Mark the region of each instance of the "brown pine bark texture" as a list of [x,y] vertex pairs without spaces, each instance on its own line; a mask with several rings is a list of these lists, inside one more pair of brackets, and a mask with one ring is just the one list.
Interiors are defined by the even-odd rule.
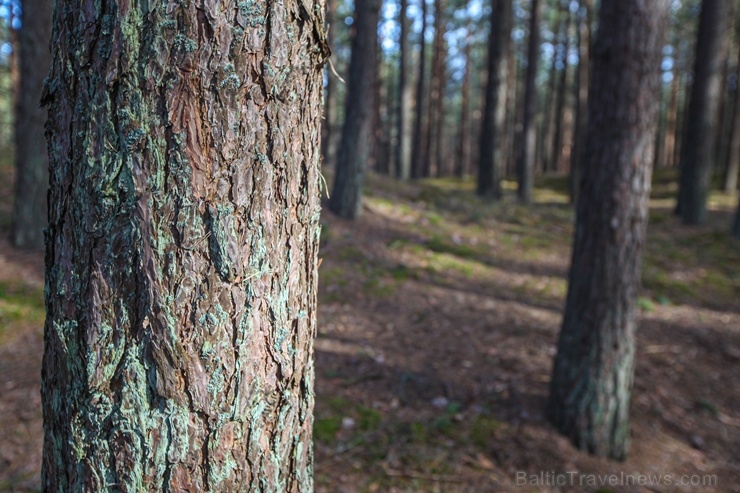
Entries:
[[50,118],[48,127],[51,168],[50,223],[47,253],[45,346],[42,389],[44,422],[43,489],[50,492],[312,491],[313,338],[316,326],[316,293],[319,222],[321,72],[326,53],[323,1],[287,0],[280,2],[59,0],[56,4],[53,22],[53,67],[45,98]]
[[604,0],[601,5],[599,36],[594,48],[592,85],[589,100],[589,126],[583,170],[584,176],[577,205],[573,255],[564,317],[554,368],[548,412],[554,425],[580,448],[598,456],[621,459],[627,455],[629,440],[629,411],[634,369],[635,337],[635,302],[640,276],[641,256],[645,241],[659,95],[659,61],[669,1]]

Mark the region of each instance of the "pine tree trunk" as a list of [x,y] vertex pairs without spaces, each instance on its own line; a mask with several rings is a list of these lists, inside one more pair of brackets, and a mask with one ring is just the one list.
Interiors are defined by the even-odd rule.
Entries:
[[444,99],[444,69],[446,56],[445,43],[445,4],[443,0],[435,0],[435,15],[434,28],[435,34],[433,48],[431,70],[429,104],[428,136],[427,140],[428,150],[427,176],[441,176],[442,169],[444,145],[442,141],[442,134]]
[[462,178],[468,175],[469,171],[470,152],[469,148],[470,118],[470,98],[471,70],[472,68],[470,43],[472,42],[469,30],[463,52],[465,60],[465,71],[461,85],[461,99],[459,132],[458,145],[455,160],[455,165],[454,172],[455,176]]
[[671,167],[675,166],[675,156],[677,127],[678,97],[680,76],[678,71],[674,65],[673,76],[670,87],[670,93],[666,117],[666,124],[665,139],[662,164],[667,167]]
[[658,107],[659,61],[669,0],[602,0],[598,41],[594,48],[592,85],[589,100],[589,126],[583,180],[577,207],[574,246],[564,318],[554,365],[548,411],[552,423],[578,447],[598,456],[623,459],[628,452],[630,395],[632,386],[635,346],[635,301],[640,275],[641,254],[645,239],[655,131]]
[[399,43],[400,47],[398,97],[397,131],[396,162],[398,179],[407,180],[411,178],[411,143],[412,135],[411,116],[412,86],[411,86],[409,57],[410,53],[409,42],[410,23],[407,14],[408,0],[400,0],[400,11],[399,16],[400,36]]
[[536,114],[537,110],[536,83],[537,68],[539,55],[539,30],[540,8],[539,0],[531,0],[529,39],[524,104],[524,114],[518,167],[519,173],[519,186],[518,191],[519,199],[525,203],[530,203],[532,199],[533,178],[536,147]]
[[577,30],[579,60],[576,78],[576,93],[577,97],[575,106],[572,144],[570,158],[570,197],[571,203],[576,203],[580,180],[583,172],[582,165],[582,153],[584,152],[586,133],[588,129],[588,106],[591,36],[591,14],[593,10],[593,0],[581,0],[581,4]]
[[568,83],[568,53],[570,49],[570,30],[572,14],[567,8],[566,16],[564,34],[561,44],[560,61],[561,59],[562,69],[559,73],[555,106],[554,131],[549,169],[554,172],[560,172],[562,169],[564,118],[566,102],[566,95]]
[[49,181],[48,169],[49,163],[44,134],[46,112],[39,107],[43,83],[49,72],[51,57],[49,48],[52,2],[48,0],[22,0],[22,26],[18,34],[19,61],[19,89],[16,93],[15,136],[16,189],[13,220],[12,239],[14,245],[20,248],[41,250],[44,246],[44,229],[47,224],[47,193]]
[[505,140],[506,102],[508,71],[508,57],[512,24],[512,0],[492,0],[491,24],[488,44],[487,81],[485,85],[484,104],[479,144],[477,194],[483,197],[497,199],[501,197],[501,182],[502,166],[505,166],[505,159],[502,147]]
[[[334,167],[336,160],[336,141],[338,114],[338,106],[339,102],[338,93],[338,85],[339,81],[327,63],[326,74],[326,81],[324,97],[324,104],[322,128],[322,151],[323,161],[322,165],[325,167]],[[327,41],[331,50],[334,51],[337,47],[335,41],[338,21],[335,14],[336,8],[335,4],[337,0],[326,0]]]
[[318,248],[322,66],[327,53],[322,2],[308,8],[294,0],[270,5],[215,1],[126,3],[112,0],[56,1],[53,25],[54,61],[44,101],[50,106],[48,131],[51,166],[50,219],[46,257],[47,312],[42,390],[44,419],[43,490],[50,492],[312,491],[313,338],[316,330],[317,252]]
[[730,146],[728,154],[727,164],[724,183],[724,190],[729,193],[734,192],[738,186],[738,175],[740,172],[740,46],[738,46],[738,60],[736,74],[736,81],[730,136]]
[[[542,172],[547,172],[552,171],[551,166],[551,154],[553,145],[556,91],[559,71],[558,68],[560,62],[559,52],[557,42],[553,43],[553,50],[552,59],[549,72],[545,103],[546,107],[542,125],[541,135],[538,146],[538,161],[542,163]],[[558,0],[557,5],[558,10],[552,32],[556,33],[555,41],[559,40],[562,41],[565,34],[565,9],[563,3]]]
[[426,0],[420,0],[421,6],[421,16],[422,20],[420,36],[420,43],[418,72],[415,103],[415,113],[412,154],[412,178],[416,179],[424,176],[424,170],[427,159],[425,152],[427,145],[425,139],[426,103],[426,86],[425,82],[426,72],[426,47],[425,36],[427,28],[427,7]]
[[723,60],[722,45],[727,20],[728,4],[727,0],[703,0],[699,23],[693,81],[684,137],[681,150],[681,177],[679,187],[677,211],[685,224],[703,224],[706,220],[706,205],[715,155],[713,146],[716,129],[720,85],[721,65]]
[[358,216],[361,212],[364,175],[368,167],[375,98],[374,84],[377,67],[377,32],[380,4],[379,0],[356,0],[355,9],[354,34],[352,40],[352,52],[349,70],[349,77],[342,134],[338,152],[335,178],[329,205],[330,210],[341,217],[352,219]]

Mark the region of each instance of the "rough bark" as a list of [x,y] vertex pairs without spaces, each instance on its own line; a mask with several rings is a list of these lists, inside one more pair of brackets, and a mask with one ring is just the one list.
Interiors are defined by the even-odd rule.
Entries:
[[712,174],[714,155],[713,145],[716,128],[719,99],[721,67],[723,61],[722,42],[727,22],[728,0],[703,0],[699,22],[694,69],[694,74],[680,160],[681,174],[678,196],[677,212],[685,224],[703,224],[706,220],[706,205]]
[[411,143],[412,136],[411,115],[412,87],[411,83],[409,58],[410,52],[409,42],[410,22],[407,14],[408,0],[400,0],[399,24],[400,28],[399,49],[400,53],[399,66],[398,98],[397,111],[397,144],[395,149],[397,177],[406,181],[411,178]]
[[582,155],[584,151],[586,134],[588,130],[588,106],[589,84],[591,37],[591,14],[593,10],[593,0],[581,0],[580,11],[577,30],[577,38],[579,58],[576,79],[576,98],[572,144],[570,158],[570,197],[571,203],[576,203],[580,179],[583,172],[582,166],[583,162]]
[[483,115],[479,143],[477,192],[479,196],[495,199],[501,198],[501,168],[505,163],[502,147],[506,117],[506,102],[508,71],[508,56],[511,37],[512,17],[512,0],[493,0],[488,48],[487,69],[487,80],[485,86]]
[[356,0],[353,26],[352,51],[349,70],[349,76],[344,120],[337,158],[336,172],[329,207],[331,211],[343,218],[354,219],[360,214],[362,203],[362,189],[365,172],[368,166],[375,94],[374,88],[377,66],[377,30],[380,6],[379,0]]
[[44,420],[43,490],[63,492],[312,491],[313,338],[315,333],[319,204],[322,67],[327,53],[322,2],[234,3],[201,0],[189,2],[56,1],[53,25],[54,59],[44,101],[49,105],[50,219],[46,257],[46,318],[42,392]]
[[519,199],[525,203],[530,203],[532,199],[532,194],[536,147],[536,116],[537,108],[536,79],[539,54],[539,33],[540,5],[539,0],[531,0],[527,66],[524,101],[524,114],[518,167],[519,175],[519,186],[518,191]]
[[573,253],[564,318],[554,365],[548,411],[552,423],[578,447],[598,456],[623,459],[629,449],[629,411],[635,348],[635,299],[640,276],[641,255],[645,240],[659,87],[659,59],[669,0],[602,0],[598,40],[594,48],[592,85],[589,103],[589,124],[583,181],[577,206]]
[[47,200],[49,160],[44,142],[44,127],[47,113],[39,107],[43,83],[49,71],[51,60],[51,54],[49,48],[52,4],[50,0],[23,0],[21,18],[22,26],[18,34],[19,64],[19,88],[23,89],[16,91],[15,136],[16,189],[13,220],[12,241],[15,246],[26,249],[42,249],[44,245],[44,229],[47,223]]
[[426,119],[426,88],[425,80],[426,74],[426,45],[425,36],[427,28],[427,7],[426,0],[420,0],[421,6],[421,15],[422,21],[420,35],[419,61],[415,103],[415,115],[413,135],[412,160],[411,176],[416,179],[424,176],[424,164],[427,159],[425,152],[427,146],[425,140],[424,123]]

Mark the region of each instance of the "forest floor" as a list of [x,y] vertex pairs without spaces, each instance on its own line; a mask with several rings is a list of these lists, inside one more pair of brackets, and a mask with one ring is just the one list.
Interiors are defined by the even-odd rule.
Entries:
[[[651,203],[651,219],[639,306],[637,362],[632,409],[632,448],[629,458],[621,463],[593,458],[575,448],[553,430],[542,415],[566,290],[573,216],[565,196],[565,178],[539,179],[534,206],[519,206],[507,181],[508,196],[496,205],[475,199],[472,181],[432,180],[409,185],[371,175],[362,218],[352,223],[323,213],[318,330],[316,349],[315,481],[317,493],[404,492],[657,492],[690,491],[740,492],[740,245],[727,236],[735,203],[732,197],[713,194],[707,226],[686,228],[671,214],[675,175],[669,170],[658,173]],[[42,432],[39,390],[43,336],[43,255],[15,252],[8,243],[12,173],[8,165],[0,169],[0,491],[38,491]]]

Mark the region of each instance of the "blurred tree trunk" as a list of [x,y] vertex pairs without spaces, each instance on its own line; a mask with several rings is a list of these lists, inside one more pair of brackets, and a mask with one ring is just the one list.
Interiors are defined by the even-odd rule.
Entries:
[[484,87],[484,105],[479,144],[477,194],[483,197],[497,199],[501,197],[501,180],[502,166],[505,166],[505,157],[502,146],[505,141],[506,101],[508,73],[508,57],[512,24],[512,0],[492,0],[493,4],[489,37],[487,67],[487,81]]
[[44,420],[43,490],[47,492],[312,491],[313,341],[316,316],[322,66],[327,53],[322,2],[309,11],[293,0],[266,7],[200,0],[176,4],[155,0],[145,5],[107,0],[56,1],[53,25],[54,61],[44,100],[49,106],[48,132],[51,167],[50,218],[46,258],[47,311],[42,391]]
[[553,42],[553,49],[552,58],[549,71],[545,100],[545,107],[538,146],[538,155],[537,162],[541,163],[541,168],[544,173],[550,171],[549,166],[551,159],[550,154],[552,150],[552,143],[554,135],[554,120],[556,92],[556,83],[558,79],[558,65],[559,63],[558,40],[563,40],[565,24],[565,11],[563,3],[557,0],[557,13],[554,20],[552,30],[555,35]]
[[[322,124],[322,145],[323,167],[334,167],[336,160],[336,130],[338,119],[338,106],[339,100],[337,86],[339,82],[336,75],[332,71],[327,63],[326,72],[326,80],[324,100],[324,118]],[[336,10],[336,4],[337,0],[326,0],[326,9],[327,37],[329,46],[332,51],[336,50],[335,34],[337,29]]]
[[519,199],[525,203],[530,203],[532,199],[534,164],[536,149],[536,114],[537,110],[536,79],[539,54],[539,35],[540,5],[539,0],[531,0],[530,17],[530,27],[524,102],[524,113],[518,169],[519,173],[519,186],[518,191]]
[[461,97],[460,120],[458,145],[455,160],[455,167],[454,172],[455,176],[462,178],[469,173],[470,150],[470,141],[469,137],[470,129],[470,92],[472,63],[471,58],[471,39],[470,30],[468,30],[464,47],[463,54],[465,61],[465,71],[461,86]]
[[411,178],[411,151],[412,137],[411,114],[412,88],[410,74],[410,49],[409,44],[410,22],[407,14],[408,0],[400,0],[399,24],[400,28],[399,51],[400,50],[397,116],[397,145],[395,150],[396,154],[397,176],[404,181]]
[[738,203],[738,208],[736,212],[732,228],[732,235],[736,238],[740,239],[740,200]]
[[26,249],[42,249],[44,245],[44,229],[47,224],[47,194],[49,182],[48,173],[49,160],[45,144],[44,129],[47,114],[39,105],[44,80],[49,72],[51,57],[49,46],[51,27],[51,16],[52,4],[51,0],[23,0],[21,18],[22,26],[18,34],[18,70],[19,80],[15,97],[16,106],[15,117],[15,147],[16,189],[12,234],[12,241],[15,246]]
[[572,144],[570,158],[570,197],[571,203],[576,203],[580,178],[583,172],[582,165],[582,157],[588,125],[588,107],[591,37],[591,24],[594,0],[581,0],[577,28],[577,41],[579,57],[576,79],[576,93],[577,97],[575,106]]
[[716,128],[720,86],[721,66],[723,59],[722,46],[727,19],[729,1],[725,0],[703,0],[699,22],[694,69],[694,74],[684,136],[682,144],[680,165],[681,175],[679,186],[677,211],[685,224],[700,224],[706,221],[706,206],[715,154],[713,147]]
[[738,175],[740,171],[740,46],[738,46],[738,61],[736,71],[736,78],[734,100],[730,133],[730,139],[726,170],[724,182],[724,190],[729,193],[737,190],[738,184]]
[[635,343],[635,300],[640,277],[641,258],[645,237],[658,105],[659,61],[670,0],[602,0],[598,41],[594,47],[593,76],[589,101],[589,123],[583,180],[576,210],[576,226],[565,313],[554,365],[548,409],[549,417],[558,430],[571,439],[576,446],[598,456],[624,460],[628,450],[630,397],[633,379]]
[[671,167],[675,166],[675,153],[677,129],[678,96],[680,76],[674,64],[673,76],[670,87],[670,93],[666,115],[666,120],[665,141],[664,145],[662,165],[667,167]]
[[426,0],[420,0],[421,6],[421,14],[422,20],[420,36],[420,43],[418,73],[415,103],[415,113],[412,154],[412,178],[422,178],[424,176],[424,168],[428,158],[426,154],[427,145],[426,140],[425,124],[426,116],[426,86],[425,82],[426,72],[426,43],[425,38],[427,27],[427,7]]
[[441,0],[435,0],[435,13],[434,28],[435,34],[432,57],[430,85],[429,110],[428,130],[429,136],[427,140],[428,146],[428,176],[441,176],[443,172],[444,153],[445,147],[443,141],[443,124],[444,100],[446,48],[445,37],[446,26],[445,11],[445,2]]
[[572,15],[569,9],[566,9],[566,16],[564,30],[564,35],[559,45],[560,52],[559,56],[561,61],[562,68],[559,74],[557,85],[554,122],[554,133],[550,155],[550,164],[548,167],[550,171],[557,172],[561,171],[563,145],[564,121],[567,88],[568,84],[568,53],[570,49],[570,28]]
[[374,87],[377,64],[377,35],[380,5],[380,0],[357,0],[355,4],[355,13],[353,26],[352,51],[349,69],[349,77],[345,110],[345,116],[338,153],[336,171],[333,188],[329,202],[329,209],[340,217],[353,219],[360,214],[362,203],[362,188],[366,169],[367,171],[372,134],[372,124],[375,94]]

